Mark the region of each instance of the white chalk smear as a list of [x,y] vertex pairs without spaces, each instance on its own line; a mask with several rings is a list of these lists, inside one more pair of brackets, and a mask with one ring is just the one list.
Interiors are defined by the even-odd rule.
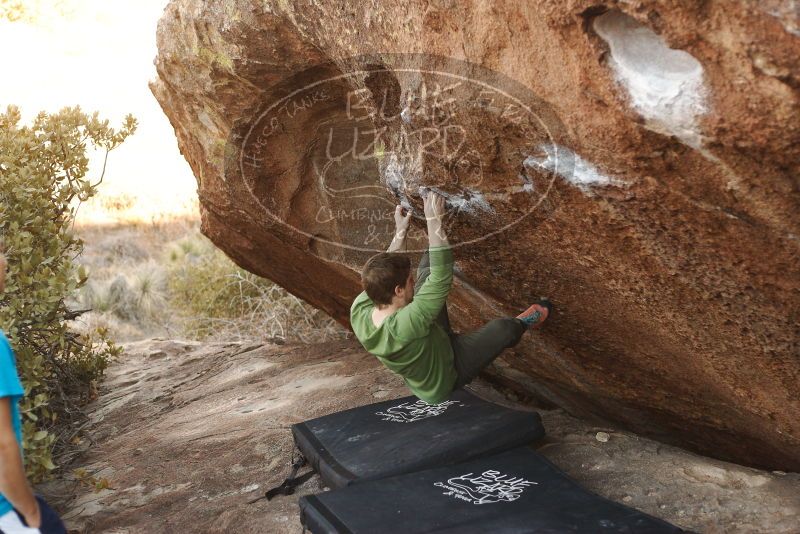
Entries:
[[481,192],[471,189],[467,189],[459,194],[449,194],[439,191],[439,193],[444,195],[448,204],[454,208],[459,212],[465,212],[469,214],[476,214],[477,212],[494,213],[494,210]]
[[522,192],[531,193],[534,191],[535,187],[533,181],[526,173],[522,173],[517,176],[524,183],[521,190]]
[[523,163],[523,167],[543,170],[556,173],[566,181],[586,193],[592,193],[592,187],[605,186],[622,186],[625,182],[604,174],[594,166],[567,148],[559,145],[543,144],[537,149],[545,155],[539,157],[527,156]]
[[410,125],[412,117],[410,108],[407,106],[405,107],[404,107],[400,114],[400,116],[403,122]]
[[765,1],[763,0],[757,4],[768,14],[778,19],[784,27],[786,31],[796,36],[800,36],[800,1],[794,0],[775,0]]
[[382,174],[383,181],[393,192],[399,198],[401,206],[410,210],[413,209],[405,191],[406,187],[406,177],[412,172],[404,166],[393,152],[386,158],[386,162],[382,169]]
[[[399,159],[396,154],[392,153],[387,158],[381,174],[383,181],[399,199],[402,206],[412,210],[412,207],[406,191],[419,183],[419,164]],[[444,197],[448,208],[454,209],[459,213],[466,213],[473,216],[479,212],[494,213],[494,210],[481,192],[477,190],[468,188],[458,193],[449,193],[436,187],[420,186],[417,193],[422,197],[426,189],[435,191]]]
[[632,105],[645,119],[647,128],[662,134],[673,135],[692,147],[697,148],[702,144],[702,137],[697,122],[697,117],[707,112],[706,97],[707,91],[703,79],[703,66],[687,51],[670,49],[661,37],[631,17],[619,11],[610,11],[594,19],[593,28],[609,44],[611,55],[610,64],[619,82],[627,89]]
[[455,209],[458,213],[465,212],[471,215],[475,215],[479,212],[494,213],[495,211],[482,193],[474,189],[467,188],[458,193],[449,193],[436,187],[424,186],[419,187],[419,195],[424,198],[426,191],[434,191],[445,198],[445,204],[447,208]]

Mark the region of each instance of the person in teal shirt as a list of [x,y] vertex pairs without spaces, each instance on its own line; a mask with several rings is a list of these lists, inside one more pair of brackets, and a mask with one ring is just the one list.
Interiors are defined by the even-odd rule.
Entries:
[[[0,533],[9,534],[65,534],[66,529],[58,516],[41,497],[35,496],[26,478],[23,464],[21,419],[18,404],[20,399],[24,394],[24,389],[18,376],[14,354],[10,344],[4,333],[0,330]],[[6,263],[5,256],[0,252],[0,295],[5,288]]]
[[467,334],[457,334],[451,330],[446,307],[446,299],[451,289],[453,277],[453,254],[442,225],[445,208],[445,199],[436,192],[429,191],[423,200],[428,231],[429,247],[420,261],[415,282],[409,258],[400,252],[405,250],[405,238],[411,213],[403,215],[401,205],[395,209],[396,233],[388,251],[377,254],[368,260],[362,272],[363,291],[357,296],[350,308],[351,327],[362,346],[390,370],[401,376],[414,395],[430,404],[438,404],[447,399],[453,391],[466,385],[507,348],[516,345],[529,328],[539,328],[552,309],[549,300],[542,299],[517,316],[494,319],[478,330]]

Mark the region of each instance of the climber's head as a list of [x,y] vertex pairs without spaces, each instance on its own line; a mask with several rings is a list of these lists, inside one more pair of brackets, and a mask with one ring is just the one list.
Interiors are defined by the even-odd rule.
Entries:
[[368,260],[362,272],[362,285],[368,296],[380,310],[392,304],[399,308],[408,304],[413,300],[414,288],[414,277],[412,272],[410,259],[405,255],[397,253],[384,252],[375,255]]

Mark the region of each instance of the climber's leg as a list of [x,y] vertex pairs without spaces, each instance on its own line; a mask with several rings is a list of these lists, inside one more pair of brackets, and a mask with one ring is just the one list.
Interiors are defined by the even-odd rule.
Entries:
[[451,334],[450,338],[454,354],[454,362],[457,374],[457,379],[454,389],[462,387],[471,381],[505,349],[516,345],[521,339],[527,327],[521,319],[509,317],[493,320],[474,332],[466,334]]
[[[430,266],[429,251],[426,249],[422,256],[418,267],[414,290],[415,294],[420,289],[430,273]],[[447,334],[452,332],[447,311],[446,301],[435,320],[440,324]]]

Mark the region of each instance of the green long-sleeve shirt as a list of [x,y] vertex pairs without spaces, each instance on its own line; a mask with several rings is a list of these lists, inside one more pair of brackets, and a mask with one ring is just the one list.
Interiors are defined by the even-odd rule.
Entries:
[[363,291],[357,296],[350,309],[350,320],[354,333],[366,350],[377,357],[387,368],[403,377],[406,384],[416,396],[430,404],[440,403],[447,399],[456,381],[456,372],[453,361],[453,353],[448,335],[435,319],[444,305],[452,284],[453,276],[453,255],[449,245],[430,247],[430,274],[414,296],[412,302],[388,316],[377,328],[372,320],[372,312],[376,304]]

